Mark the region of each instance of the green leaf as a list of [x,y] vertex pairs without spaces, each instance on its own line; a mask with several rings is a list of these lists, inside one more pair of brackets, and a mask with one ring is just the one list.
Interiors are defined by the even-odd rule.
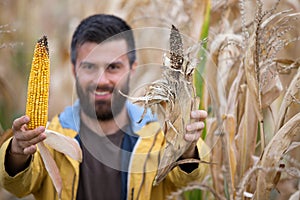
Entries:
[[[200,98],[200,102],[199,109],[205,109],[204,104],[203,106],[204,98],[204,81],[202,77],[201,77],[205,70],[206,60],[207,62],[206,52],[207,46],[207,42],[203,42],[202,48],[201,48],[199,52],[198,57],[200,61],[198,65],[194,74],[194,84],[196,91],[196,95]],[[200,41],[204,41],[208,38],[210,22],[210,18],[211,6],[210,0],[207,0],[205,13],[204,22],[202,26],[200,35],[199,39]],[[205,127],[202,133],[202,138],[205,139],[206,137],[206,129]]]

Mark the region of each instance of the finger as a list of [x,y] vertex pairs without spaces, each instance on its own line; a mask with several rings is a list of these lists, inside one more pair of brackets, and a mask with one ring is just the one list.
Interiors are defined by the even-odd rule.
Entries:
[[45,127],[41,126],[33,130],[29,130],[24,132],[23,131],[19,131],[14,134],[16,135],[14,135],[17,140],[22,141],[28,141],[33,139],[39,136],[45,131]]
[[36,145],[32,145],[30,146],[25,148],[23,151],[24,154],[29,155],[34,154],[37,150],[37,149]]
[[29,117],[25,115],[21,117],[14,120],[13,123],[12,127],[13,131],[19,131],[23,125],[28,123],[30,119],[29,118]]
[[202,120],[202,121],[206,119],[208,114],[207,113],[205,110],[195,110],[191,111],[191,118],[196,119]]
[[195,122],[191,124],[187,125],[186,129],[188,132],[197,131],[201,131],[204,127],[205,125],[203,121],[198,121],[196,122]]
[[187,133],[184,135],[184,139],[189,142],[197,142],[199,139],[201,134],[199,133],[201,132],[196,132],[192,133]]
[[23,149],[24,149],[33,145],[35,145],[40,142],[46,139],[46,135],[45,133],[41,133],[41,134],[36,137],[35,137],[30,140],[23,141],[19,141],[19,146]]

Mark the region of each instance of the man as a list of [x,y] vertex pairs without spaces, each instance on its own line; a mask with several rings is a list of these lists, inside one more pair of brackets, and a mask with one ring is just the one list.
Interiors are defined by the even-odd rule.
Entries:
[[[72,107],[68,107],[61,113],[53,118],[47,128],[77,139],[83,152],[83,162],[80,163],[61,153],[49,148],[59,168],[63,181],[62,199],[92,199],[164,199],[172,192],[185,185],[190,181],[199,180],[205,176],[208,166],[200,164],[185,164],[174,168],[157,187],[152,184],[156,173],[159,153],[165,142],[159,125],[148,112],[141,123],[137,123],[144,109],[125,101],[127,99],[118,92],[128,94],[130,77],[137,66],[133,34],[131,28],[122,20],[114,16],[98,14],[84,19],[77,28],[74,33],[71,46],[71,59],[73,66],[73,72],[76,82],[76,87],[79,100]],[[14,136],[1,147],[1,162],[0,171],[1,185],[14,194],[21,197],[32,193],[36,199],[58,199],[57,195],[37,149],[36,144],[46,138],[45,127],[40,127],[34,130],[27,130],[26,125],[30,120],[27,115],[14,120],[12,128]],[[207,159],[205,145],[200,138],[200,133],[204,126],[203,121],[207,115],[205,111],[198,110],[191,113],[191,117],[198,120],[188,126],[185,139],[192,142],[191,147],[184,153],[180,159],[189,158]]]

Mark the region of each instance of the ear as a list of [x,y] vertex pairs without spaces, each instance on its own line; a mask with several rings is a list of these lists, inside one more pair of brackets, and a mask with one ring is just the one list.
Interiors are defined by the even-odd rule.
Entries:
[[137,61],[136,61],[132,64],[130,74],[132,77],[135,73],[136,69],[138,65]]
[[76,76],[76,71],[75,67],[76,67],[73,63],[72,65],[72,73],[75,78]]

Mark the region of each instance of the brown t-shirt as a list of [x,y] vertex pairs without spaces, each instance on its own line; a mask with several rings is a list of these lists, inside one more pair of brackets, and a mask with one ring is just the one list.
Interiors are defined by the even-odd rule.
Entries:
[[121,173],[120,169],[121,163],[121,145],[124,132],[120,130],[114,134],[106,136],[100,136],[92,131],[81,122],[80,132],[79,134],[81,142],[81,146],[83,154],[83,161],[80,165],[79,184],[77,194],[77,200],[121,200]]

